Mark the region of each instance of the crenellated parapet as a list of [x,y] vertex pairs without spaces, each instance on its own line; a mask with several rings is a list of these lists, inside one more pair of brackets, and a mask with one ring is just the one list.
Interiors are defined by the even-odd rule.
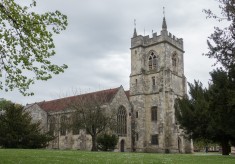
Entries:
[[157,33],[153,33],[152,37],[149,37],[149,35],[145,36],[140,35],[136,36],[134,36],[131,40],[131,49],[138,47],[146,47],[151,46],[155,44],[158,44],[166,42],[174,46],[182,51],[183,51],[184,47],[183,46],[183,40],[182,38],[178,38],[174,35],[173,35],[169,32],[165,30],[162,30],[160,35],[157,35]]
[[155,45],[156,44],[167,43],[173,46],[183,52],[184,52],[183,41],[183,39],[182,38],[178,38],[173,35],[169,32],[167,30],[167,25],[165,17],[163,19],[162,25],[162,29],[160,35],[157,35],[157,33],[153,33],[151,39],[148,34],[147,36],[137,35],[136,27],[134,30],[134,33],[132,38],[131,41],[131,49],[137,48],[138,47],[142,47],[144,48]]

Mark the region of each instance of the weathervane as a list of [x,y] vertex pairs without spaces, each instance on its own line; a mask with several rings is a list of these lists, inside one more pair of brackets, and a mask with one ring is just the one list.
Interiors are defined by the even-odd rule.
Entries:
[[134,26],[136,29],[136,19],[134,19]]

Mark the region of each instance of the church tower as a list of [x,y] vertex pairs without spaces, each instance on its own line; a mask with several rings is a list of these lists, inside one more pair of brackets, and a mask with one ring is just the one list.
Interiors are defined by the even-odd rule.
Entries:
[[167,31],[167,23],[164,15],[162,25],[160,36],[153,32],[152,37],[146,36],[138,35],[135,27],[133,36],[131,39],[131,63],[130,86],[130,101],[133,108],[134,122],[132,126],[132,134],[134,139],[133,146],[136,151],[157,152],[174,153],[178,152],[183,153],[192,152],[192,144],[184,138],[182,131],[176,121],[175,116],[174,102],[175,98],[184,96],[186,93],[186,79],[184,75],[184,57],[183,38],[177,38]]

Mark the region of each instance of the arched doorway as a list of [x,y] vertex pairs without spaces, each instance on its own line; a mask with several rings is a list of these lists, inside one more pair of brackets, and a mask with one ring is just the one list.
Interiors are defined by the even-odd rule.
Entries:
[[123,152],[124,152],[125,142],[124,140],[121,140],[120,145],[120,151]]
[[179,153],[182,153],[182,142],[180,137],[178,137],[178,149]]

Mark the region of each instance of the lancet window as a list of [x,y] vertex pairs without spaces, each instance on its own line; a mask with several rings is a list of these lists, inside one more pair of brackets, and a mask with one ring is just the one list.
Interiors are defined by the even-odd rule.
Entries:
[[151,117],[152,121],[157,121],[157,107],[152,107],[151,110]]

